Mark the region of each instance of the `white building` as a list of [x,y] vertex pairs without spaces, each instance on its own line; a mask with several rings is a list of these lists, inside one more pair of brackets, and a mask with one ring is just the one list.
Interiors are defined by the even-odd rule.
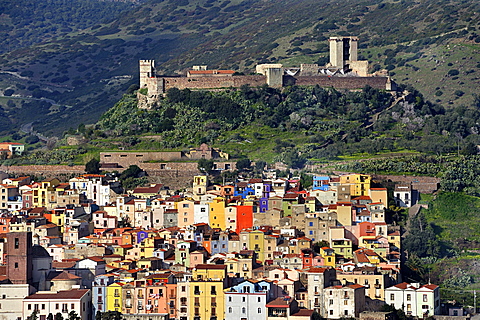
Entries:
[[325,318],[332,319],[348,318],[353,317],[358,318],[360,313],[365,309],[365,287],[358,284],[352,284],[354,285],[338,286],[333,286],[323,289],[323,303],[324,307],[320,315]]
[[395,185],[394,196],[395,203],[397,207],[410,207],[416,203],[416,200],[414,194],[415,194],[412,189],[411,185]]
[[81,320],[89,320],[91,315],[91,300],[92,302],[91,291],[88,289],[72,289],[72,290],[53,292],[42,291],[28,296],[23,300],[23,314],[22,318],[25,319],[32,314],[33,311],[37,311],[38,320],[45,320],[49,313],[54,314],[61,313],[64,319],[68,319],[68,312],[75,311]]
[[23,319],[23,302],[24,298],[34,293],[35,289],[31,285],[27,284],[0,284],[0,319],[5,320],[19,320]]
[[225,293],[225,319],[233,320],[250,319],[257,319],[255,320],[267,319],[267,310],[266,306],[267,302],[273,299],[275,290],[271,290],[272,282],[267,281],[252,282],[248,280],[228,289]]
[[75,189],[86,196],[86,198],[90,200],[100,206],[108,205],[111,201],[110,196],[110,186],[105,180],[105,175],[91,174],[87,174],[79,177],[73,178],[69,180],[70,188]]
[[419,317],[436,315],[440,314],[440,297],[439,286],[431,284],[421,286],[417,283],[408,284],[404,282],[385,289],[385,302],[390,305],[394,306],[397,309],[401,309],[409,316]]

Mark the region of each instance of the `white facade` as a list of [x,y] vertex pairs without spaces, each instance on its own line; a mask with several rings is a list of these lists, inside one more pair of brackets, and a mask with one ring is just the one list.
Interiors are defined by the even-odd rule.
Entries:
[[210,204],[207,203],[203,204],[195,204],[194,207],[194,223],[197,224],[201,223],[205,223],[209,224],[209,205]]
[[0,284],[0,320],[19,320],[23,319],[23,299],[28,296],[34,293],[35,289],[31,286],[27,284]]
[[415,204],[414,201],[413,196],[412,189],[410,185],[396,185],[395,188],[394,193],[394,197],[395,203],[397,207],[410,207]]
[[397,309],[402,309],[407,315],[417,317],[423,317],[424,315],[431,316],[440,314],[440,298],[439,287],[435,285],[427,285],[421,286],[417,283],[409,284],[404,282],[385,289],[385,302],[388,304],[393,306]]
[[324,308],[320,315],[325,318],[332,319],[348,318],[353,317],[357,318],[360,312],[364,310],[365,304],[365,287],[361,285],[357,284],[353,285],[328,287],[323,290]]
[[46,319],[49,313],[54,314],[61,313],[64,319],[68,319],[68,313],[74,310],[80,318],[82,320],[89,320],[91,312],[91,301],[92,299],[90,290],[86,289],[74,289],[72,290],[55,292],[49,292],[45,291],[34,294],[27,297],[23,300],[23,314],[22,318],[25,319],[32,314],[35,309],[38,313],[37,314],[40,320]]

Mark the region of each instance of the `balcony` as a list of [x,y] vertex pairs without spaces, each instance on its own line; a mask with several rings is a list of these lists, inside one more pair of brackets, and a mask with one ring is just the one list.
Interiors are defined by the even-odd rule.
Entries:
[[194,295],[200,295],[200,291],[194,291]]
[[211,293],[211,295],[215,295],[218,293],[215,291],[211,291],[210,295]]
[[217,303],[215,302],[211,302],[211,306],[213,307],[216,307],[217,305]]
[[138,310],[143,310],[143,306],[141,305],[139,305],[138,308]]
[[68,309],[62,309],[62,313],[68,313]]
[[169,295],[170,300],[171,299],[175,299],[177,297],[174,295]]
[[194,306],[199,307],[200,306],[200,302],[196,302],[195,301]]

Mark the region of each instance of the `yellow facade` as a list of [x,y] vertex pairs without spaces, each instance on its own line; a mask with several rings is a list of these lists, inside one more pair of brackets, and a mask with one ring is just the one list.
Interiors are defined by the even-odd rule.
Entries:
[[220,197],[218,197],[214,199],[213,200],[210,204],[209,223],[212,228],[220,228],[221,230],[225,230],[226,228],[225,217],[225,199]]
[[224,319],[225,313],[224,307],[225,303],[225,298],[223,281],[192,281],[188,283],[189,285],[189,302],[191,311],[188,318],[189,320],[193,320],[195,318],[200,317],[200,319],[211,319],[215,317],[218,319]]
[[57,178],[46,181],[43,181],[36,187],[32,189],[33,193],[32,202],[32,207],[45,207],[49,209],[52,209],[56,203],[55,188],[60,182]]
[[122,290],[123,284],[121,283],[114,283],[106,287],[106,302],[107,310],[112,311],[117,311],[122,312],[123,304]]
[[344,175],[340,176],[340,184],[350,185],[350,192],[351,196],[356,196],[369,195],[371,182],[371,178],[369,175],[359,174],[350,174],[348,175]]
[[320,248],[320,254],[324,259],[324,265],[326,266],[333,267],[334,269],[336,261],[335,257],[335,253],[333,249],[328,247],[322,247],[324,248]]
[[253,250],[256,252],[258,260],[262,261],[262,263],[265,259],[265,243],[264,234],[262,231],[258,230],[254,230],[249,233],[249,250]]

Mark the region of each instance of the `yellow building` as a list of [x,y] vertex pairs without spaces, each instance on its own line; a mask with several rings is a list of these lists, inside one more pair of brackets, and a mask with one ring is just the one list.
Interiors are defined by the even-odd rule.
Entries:
[[340,176],[340,185],[350,185],[350,196],[358,196],[369,195],[370,190],[371,178],[369,175],[359,174],[349,174]]
[[61,182],[57,178],[52,179],[43,181],[36,186],[32,188],[33,193],[32,202],[32,207],[45,207],[49,209],[53,208],[53,203],[56,203],[55,188]]
[[335,254],[335,253],[333,249],[329,247],[324,247],[320,248],[320,254],[324,260],[324,265],[326,266],[333,267],[334,269],[336,261]]
[[260,230],[254,230],[249,232],[249,250],[254,250],[257,255],[257,259],[263,262],[265,259],[265,241],[264,234],[265,233]]
[[210,204],[209,223],[212,228],[220,228],[221,230],[225,230],[226,228],[225,217],[225,209],[226,205],[225,203],[225,199],[221,197],[217,197],[213,199],[213,200]]
[[219,265],[201,264],[196,266],[192,273],[192,281],[189,282],[189,295],[190,309],[191,311],[188,318],[189,320],[200,319],[224,319],[224,307],[225,303],[224,298],[224,289],[226,286],[226,279],[227,265]]
[[345,227],[329,227],[329,236],[330,246],[334,251],[336,255],[340,255],[348,259],[353,258],[352,245],[352,240],[346,238],[345,231]]
[[118,283],[113,283],[106,288],[106,302],[107,310],[112,311],[117,311],[122,312],[123,305],[122,288],[125,284],[123,283],[116,282]]

